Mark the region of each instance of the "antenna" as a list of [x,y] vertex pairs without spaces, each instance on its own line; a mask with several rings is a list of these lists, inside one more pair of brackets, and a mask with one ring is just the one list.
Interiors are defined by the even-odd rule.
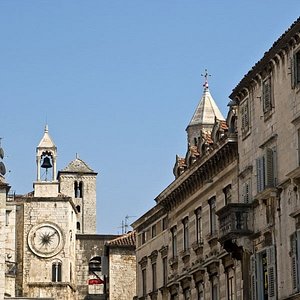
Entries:
[[129,226],[128,222],[130,218],[133,218],[137,216],[132,216],[126,215],[125,218],[124,226],[124,230],[125,232],[123,233],[127,233],[128,231]]

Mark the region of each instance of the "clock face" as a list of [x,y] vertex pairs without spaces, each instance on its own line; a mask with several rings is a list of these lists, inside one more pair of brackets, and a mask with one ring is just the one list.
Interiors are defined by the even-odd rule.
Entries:
[[55,255],[61,251],[63,247],[63,237],[61,231],[57,225],[50,223],[42,223],[44,224],[39,224],[33,227],[30,231],[28,235],[28,244],[33,253],[34,253],[38,256],[43,257],[51,257]]

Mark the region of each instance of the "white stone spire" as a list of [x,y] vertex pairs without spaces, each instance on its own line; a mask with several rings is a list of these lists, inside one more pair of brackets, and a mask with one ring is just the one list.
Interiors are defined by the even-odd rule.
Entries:
[[208,79],[209,73],[208,75],[207,70],[205,70],[206,72],[204,76],[205,76],[205,81],[203,85],[204,89],[202,97],[199,103],[198,104],[193,116],[189,124],[189,126],[194,125],[213,125],[215,121],[215,117],[220,120],[224,120],[225,119],[220,111],[213,98],[211,95],[209,88]]
[[201,75],[205,77],[205,81],[203,85],[204,89],[201,99],[198,104],[190,122],[186,130],[188,134],[188,143],[191,145],[197,145],[197,140],[199,137],[201,131],[211,131],[213,126],[215,122],[215,118],[221,120],[225,120],[216,103],[211,95],[209,88],[208,80],[208,76],[210,76],[205,69],[205,75]]

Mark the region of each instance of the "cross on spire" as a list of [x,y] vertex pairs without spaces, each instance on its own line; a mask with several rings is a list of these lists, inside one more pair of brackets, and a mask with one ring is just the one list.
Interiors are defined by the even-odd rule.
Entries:
[[208,82],[208,77],[212,75],[210,74],[209,74],[207,69],[205,69],[205,74],[201,74],[201,77],[202,75],[205,79],[205,81],[203,85],[205,88],[206,89],[209,87]]

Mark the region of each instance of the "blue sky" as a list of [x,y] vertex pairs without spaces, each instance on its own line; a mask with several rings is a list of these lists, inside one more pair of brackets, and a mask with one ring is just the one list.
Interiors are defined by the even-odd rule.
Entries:
[[129,219],[130,224],[155,204],[154,199],[174,178],[172,172],[176,154],[185,155],[187,145],[185,129],[201,96],[203,80],[201,75],[206,67],[210,74],[210,91],[226,117],[228,98],[231,91],[248,71],[262,56],[279,36],[299,17],[299,0],[229,0],[225,1],[179,0],[112,0],[62,1],[0,0],[0,33],[1,37],[0,54],[0,135],[6,155],[5,162],[9,172],[6,178],[16,193],[26,193],[31,191],[36,172],[35,149],[42,136],[45,123],[49,123],[49,131],[58,148],[58,169],[63,169],[77,154],[98,173],[97,186],[97,233],[121,233],[121,224],[126,215],[137,216]]

